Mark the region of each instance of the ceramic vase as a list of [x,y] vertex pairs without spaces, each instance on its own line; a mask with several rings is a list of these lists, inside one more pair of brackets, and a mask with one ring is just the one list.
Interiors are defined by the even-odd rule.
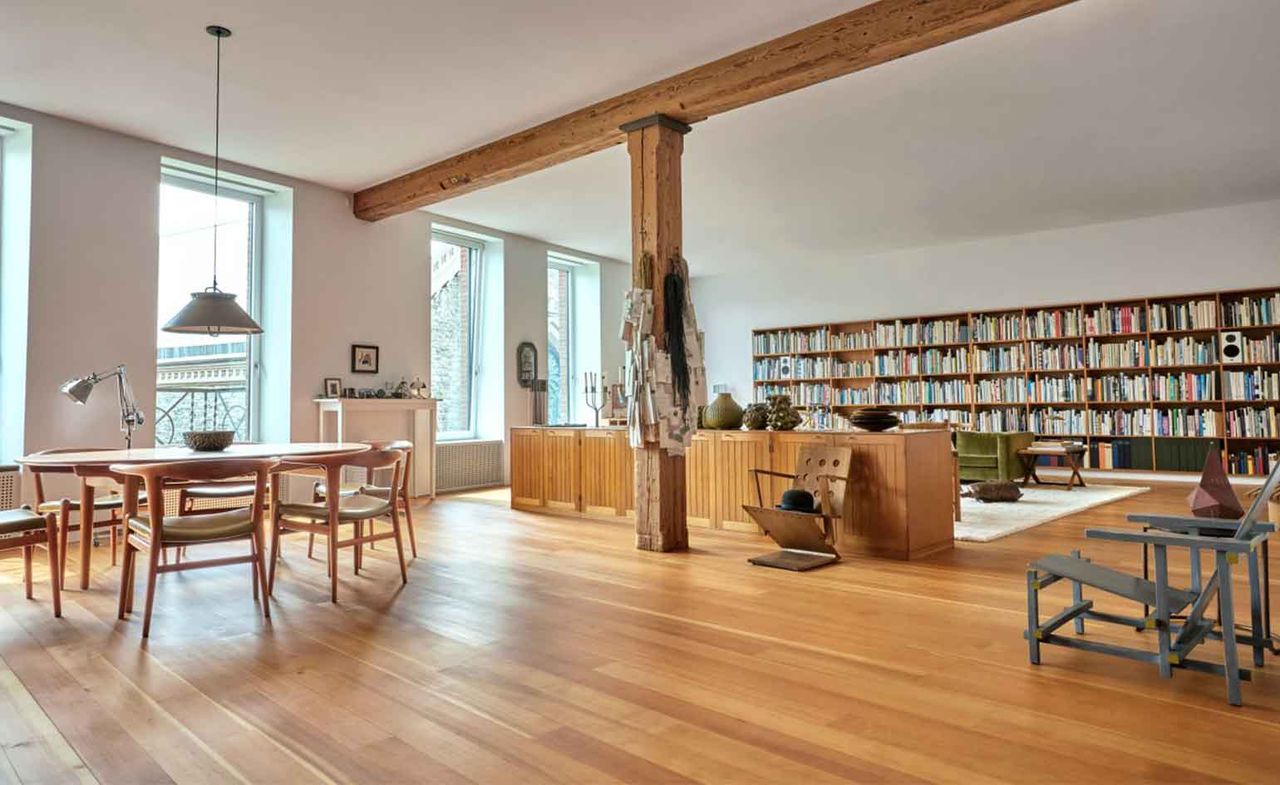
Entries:
[[743,421],[743,409],[736,403],[728,392],[721,392],[706,406],[703,412],[703,428],[719,430],[731,430],[740,428]]

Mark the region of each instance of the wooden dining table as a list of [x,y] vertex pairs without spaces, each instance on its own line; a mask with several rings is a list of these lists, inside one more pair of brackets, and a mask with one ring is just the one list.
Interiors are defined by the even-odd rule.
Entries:
[[[183,461],[275,457],[304,465],[308,456],[354,454],[369,450],[370,445],[359,443],[323,442],[267,443],[237,443],[220,452],[202,452],[183,447],[164,447],[35,454],[22,457],[16,461],[26,469],[70,473],[80,477],[80,504],[79,583],[82,590],[89,589],[95,490],[92,478],[107,478],[125,485],[126,479],[110,471],[111,465]],[[136,513],[136,494],[126,493],[121,518],[127,520],[128,515]]]

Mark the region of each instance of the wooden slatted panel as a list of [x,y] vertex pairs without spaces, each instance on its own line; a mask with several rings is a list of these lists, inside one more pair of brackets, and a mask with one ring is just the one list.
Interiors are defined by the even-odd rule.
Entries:
[[510,449],[511,507],[526,509],[540,508],[545,506],[545,496],[543,462],[543,431],[539,429],[516,428],[511,430]]
[[[790,474],[795,472],[798,454],[801,447],[808,444],[820,444],[828,447],[833,444],[833,436],[808,432],[782,432],[773,434],[773,451],[771,457],[771,470]],[[765,500],[767,505],[776,504],[784,491],[792,487],[793,481],[785,478],[773,478],[771,496]]]
[[742,509],[743,504],[757,504],[755,484],[750,470],[756,468],[770,468],[769,433],[737,432],[722,432],[717,435],[715,481],[712,488],[719,528],[753,532],[760,530]]
[[692,442],[685,454],[687,519],[688,525],[708,528],[715,526],[715,507],[712,493],[716,436],[715,432],[705,431],[694,435]]
[[856,438],[835,436],[836,444],[847,444],[852,448],[849,516],[838,530],[836,545],[843,552],[871,553],[905,559],[908,553],[905,507],[906,462],[900,439],[890,437],[878,438],[867,435]]
[[549,509],[580,511],[580,450],[582,430],[548,429],[543,432],[543,459],[546,475],[545,503]]
[[632,452],[627,440],[627,432],[619,430],[586,430],[581,433],[581,483],[582,509],[584,513],[598,516],[623,517],[634,494],[633,487],[628,494],[632,481],[634,468]]

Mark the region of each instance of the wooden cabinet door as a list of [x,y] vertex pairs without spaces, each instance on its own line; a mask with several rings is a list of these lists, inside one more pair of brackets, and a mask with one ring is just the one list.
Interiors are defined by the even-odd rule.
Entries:
[[[796,468],[798,453],[803,445],[816,444],[830,447],[833,443],[833,438],[829,435],[825,435],[812,432],[796,432],[777,432],[773,434],[773,445],[771,457],[771,467],[773,471],[793,474]],[[766,499],[766,506],[778,503],[783,492],[792,487],[793,481],[786,478],[773,478],[772,489],[772,496]],[[764,490],[769,493],[768,486]]]
[[543,470],[545,474],[545,503],[547,508],[560,511],[581,511],[580,452],[582,430],[562,428],[548,428],[543,431]]
[[715,442],[718,435],[713,431],[702,431],[695,434],[685,453],[686,485],[686,519],[689,526],[710,527],[715,525],[713,490],[713,473]]
[[[718,528],[754,532],[761,531],[742,509],[743,504],[758,505],[755,480],[751,470],[755,468],[770,469],[770,436],[769,432],[725,431],[717,434],[714,469],[711,480]],[[761,477],[761,488],[767,494],[770,488],[766,477]]]
[[522,509],[537,509],[545,506],[545,491],[543,463],[543,433],[542,429],[516,428],[511,430],[510,449],[511,491],[511,507]]
[[634,472],[634,460],[626,432],[618,430],[584,430],[581,435],[581,445],[580,450],[582,511],[590,516],[624,517],[634,495],[634,488],[629,490]]

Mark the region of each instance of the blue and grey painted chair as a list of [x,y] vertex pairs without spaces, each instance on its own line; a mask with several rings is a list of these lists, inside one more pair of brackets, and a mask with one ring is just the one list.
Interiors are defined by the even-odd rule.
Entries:
[[[1031,664],[1039,664],[1041,644],[1058,645],[1157,664],[1161,677],[1172,678],[1173,667],[1225,675],[1229,704],[1241,705],[1240,681],[1251,679],[1251,670],[1239,668],[1237,645],[1244,644],[1253,648],[1254,663],[1261,666],[1264,648],[1261,581],[1259,577],[1257,551],[1275,529],[1275,524],[1258,520],[1268,498],[1280,485],[1280,464],[1272,470],[1259,496],[1238,522],[1217,522],[1223,526],[1235,526],[1230,537],[1197,534],[1213,524],[1205,519],[1155,515],[1130,516],[1130,520],[1148,527],[1146,531],[1086,529],[1085,538],[1135,543],[1153,549],[1155,571],[1153,581],[1097,565],[1079,554],[1046,556],[1031,563],[1027,571],[1027,639]],[[1059,635],[1058,629],[1073,621],[1076,635],[1083,635],[1085,619],[1155,631],[1159,648],[1155,651]],[[1198,564],[1200,551],[1214,553],[1216,567],[1210,577],[1202,582],[1197,574],[1190,590],[1170,587],[1168,575],[1168,548],[1187,548]],[[1234,601],[1231,568],[1243,555],[1248,563],[1252,628],[1249,636],[1239,639],[1234,622]],[[1039,591],[1061,580],[1071,581],[1073,604],[1043,622],[1039,617]],[[1129,617],[1095,610],[1093,601],[1083,598],[1083,586],[1142,604],[1143,617]],[[1208,638],[1223,641],[1223,664],[1190,659],[1191,652]],[[1207,612],[1216,597],[1221,625]],[[1185,618],[1173,618],[1186,609]]]

